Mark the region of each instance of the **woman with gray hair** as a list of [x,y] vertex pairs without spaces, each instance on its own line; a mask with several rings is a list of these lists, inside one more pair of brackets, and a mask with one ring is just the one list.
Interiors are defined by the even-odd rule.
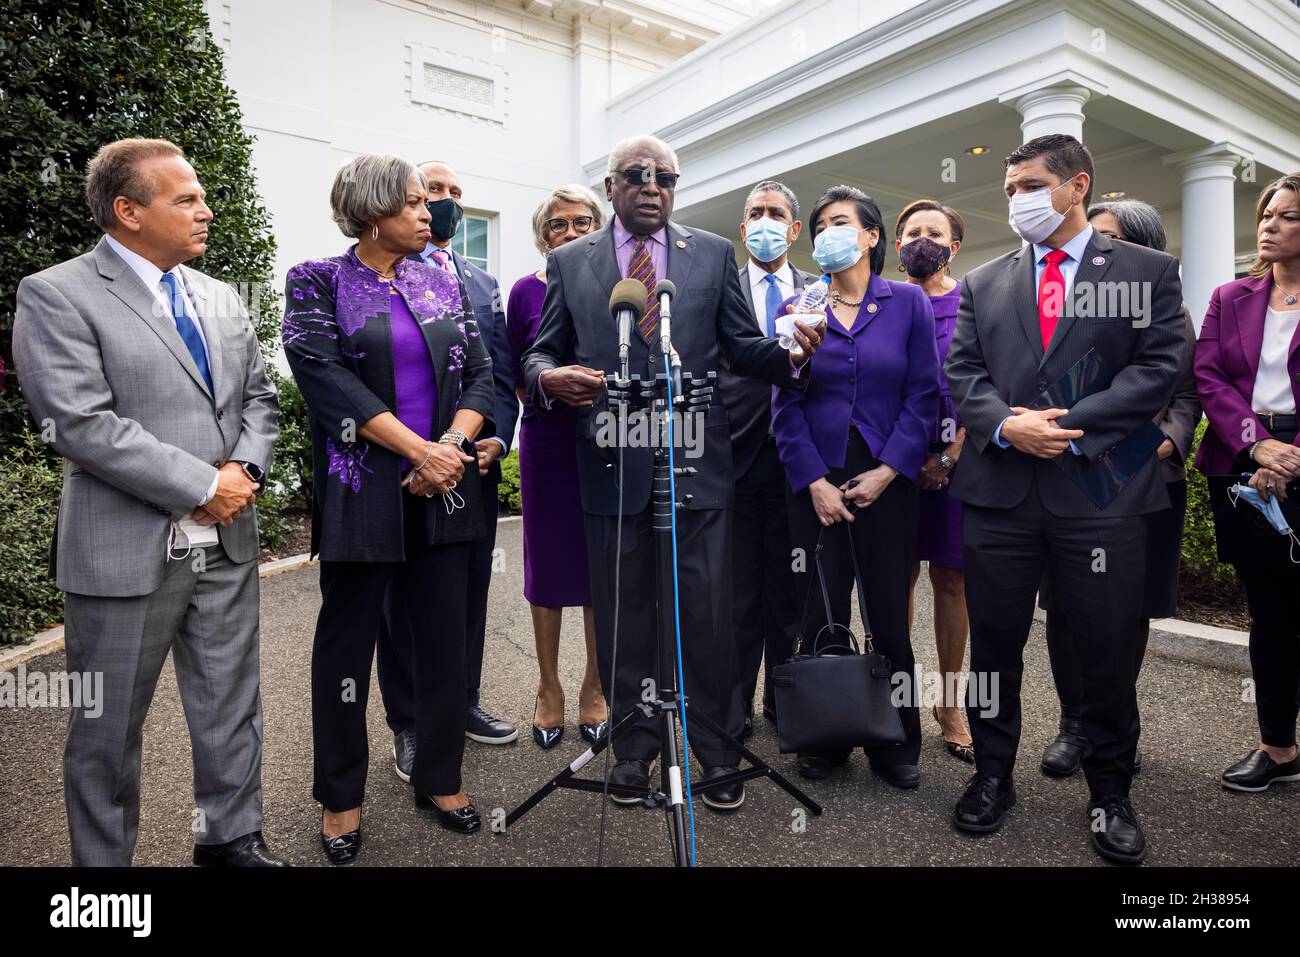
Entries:
[[411,636],[417,750],[411,779],[418,808],[435,807],[441,825],[462,834],[477,831],[482,822],[460,783],[466,719],[463,684],[469,541],[483,534],[479,481],[460,482],[467,464],[476,462],[474,441],[495,406],[491,363],[467,301],[455,276],[406,257],[424,249],[430,237],[425,178],[409,162],[393,156],[359,156],[339,170],[330,195],[334,219],[344,234],[358,241],[342,255],[298,264],[288,272],[283,337],[287,359],[309,410],[313,452],[312,554],[319,554],[322,601],[312,650],[312,716],[314,747],[314,796],[324,807],[321,840],[332,864],[351,864],[358,852],[368,750],[365,713],[371,667],[386,597],[395,588]]
[[[558,674],[558,655],[563,608],[583,607],[587,663],[579,693],[579,720],[582,737],[594,744],[608,726],[608,711],[599,680],[577,458],[577,409],[559,403],[550,412],[539,412],[523,389],[518,389],[524,407],[519,436],[520,481],[523,516],[524,592],[531,609],[540,675],[532,727],[534,741],[545,750],[558,744],[564,732],[564,691]],[[535,245],[545,257],[552,249],[603,228],[606,216],[594,192],[577,184],[555,188],[538,206],[532,218]],[[506,328],[517,382],[523,382],[521,359],[537,335],[546,288],[546,267],[516,281],[508,298]]]

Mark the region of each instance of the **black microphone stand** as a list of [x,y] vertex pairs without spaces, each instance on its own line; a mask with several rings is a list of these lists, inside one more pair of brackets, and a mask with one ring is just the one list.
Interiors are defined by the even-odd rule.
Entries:
[[[686,479],[696,475],[694,467],[672,467],[666,444],[674,405],[685,414],[703,414],[712,403],[717,374],[712,370],[702,378],[690,375],[683,381],[679,362],[666,340],[659,360],[671,355],[670,372],[659,372],[649,376],[619,374],[607,388],[610,404],[620,409],[619,441],[625,441],[629,409],[657,414],[659,431],[653,455],[652,526],[656,555],[657,682],[654,701],[638,703],[596,743],[507,815],[506,830],[558,788],[640,797],[647,807],[663,807],[668,812],[675,867],[692,865],[686,842],[686,813],[676,727],[690,703],[677,687],[676,644],[677,600],[674,571],[673,509],[687,506],[693,496],[685,494],[677,504],[672,497],[674,476]],[[643,717],[658,717],[660,748],[660,787],[637,787],[576,777],[580,771]],[[823,808],[704,713],[689,712],[687,724],[698,724],[740,753],[751,766],[711,780],[710,787],[767,776],[816,816]]]

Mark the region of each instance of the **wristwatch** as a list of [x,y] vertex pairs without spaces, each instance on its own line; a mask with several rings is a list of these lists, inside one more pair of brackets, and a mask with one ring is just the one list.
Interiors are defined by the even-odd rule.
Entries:
[[939,462],[942,468],[946,471],[951,471],[957,463],[955,459],[951,458],[945,451],[940,457]]
[[249,462],[239,461],[238,463],[248,479],[260,486],[265,486],[265,471],[257,465]]

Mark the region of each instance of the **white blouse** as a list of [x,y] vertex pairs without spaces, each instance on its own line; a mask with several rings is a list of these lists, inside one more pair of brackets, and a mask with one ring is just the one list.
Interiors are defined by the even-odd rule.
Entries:
[[1269,307],[1267,311],[1259,364],[1252,397],[1252,408],[1256,413],[1269,412],[1285,414],[1296,414],[1296,405],[1287,363],[1290,346],[1300,322],[1300,310],[1279,311]]

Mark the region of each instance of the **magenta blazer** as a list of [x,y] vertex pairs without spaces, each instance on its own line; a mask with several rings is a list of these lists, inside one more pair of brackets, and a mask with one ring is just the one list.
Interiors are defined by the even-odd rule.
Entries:
[[[1232,475],[1234,460],[1255,441],[1273,437],[1252,409],[1251,402],[1261,352],[1267,307],[1273,282],[1271,272],[1259,278],[1244,278],[1218,286],[1212,294],[1197,343],[1194,366],[1198,394],[1209,423],[1195,461],[1196,467],[1206,475]],[[1299,329],[1290,346],[1288,364],[1293,394],[1300,409],[1300,333]],[[1253,425],[1253,438],[1249,438],[1249,425]]]

